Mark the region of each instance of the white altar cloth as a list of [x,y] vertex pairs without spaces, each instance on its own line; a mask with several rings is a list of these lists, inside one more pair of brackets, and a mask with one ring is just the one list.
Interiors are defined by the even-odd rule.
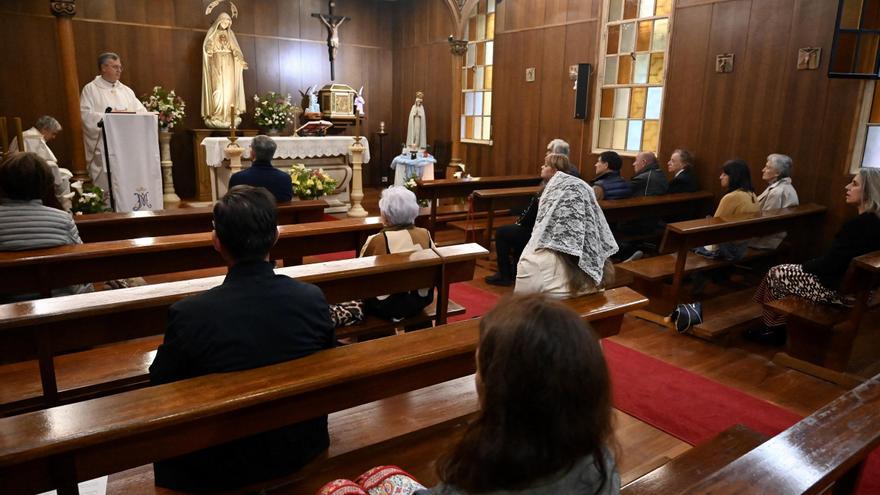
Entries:
[[[291,136],[270,136],[277,145],[274,159],[295,159],[325,157],[345,155],[350,160],[349,148],[354,141],[353,137],[347,136],[307,137]],[[206,149],[206,164],[211,167],[219,167],[225,158],[224,151],[230,141],[225,137],[207,137],[201,143]],[[244,150],[243,159],[249,159],[251,137],[238,137],[237,142]],[[363,163],[368,163],[370,159],[368,139],[362,138],[361,143],[364,147]]]
[[109,157],[111,191],[117,212],[160,210],[164,207],[158,136],[158,122],[156,113],[137,114],[117,113],[106,113],[103,119]]

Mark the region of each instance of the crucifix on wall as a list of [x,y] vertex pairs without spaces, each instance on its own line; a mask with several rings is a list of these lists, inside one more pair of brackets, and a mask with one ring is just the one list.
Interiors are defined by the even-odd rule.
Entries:
[[335,66],[334,62],[340,45],[338,30],[341,25],[346,21],[351,19],[350,17],[334,15],[335,1],[331,0],[328,2],[329,14],[316,13],[312,13],[311,16],[320,19],[328,31],[328,46],[331,76],[331,80],[335,80]]

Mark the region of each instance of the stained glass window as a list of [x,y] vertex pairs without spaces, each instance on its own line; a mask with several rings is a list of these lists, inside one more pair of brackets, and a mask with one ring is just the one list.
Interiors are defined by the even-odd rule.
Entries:
[[460,137],[462,141],[491,143],[491,111],[493,76],[493,60],[495,21],[495,0],[480,0],[465,29],[465,37],[468,41],[468,50],[465,57],[465,64],[462,68],[462,89],[463,93]]
[[860,120],[855,146],[853,146],[853,156],[850,173],[855,173],[861,167],[880,168],[880,85],[873,81],[866,81],[863,96]]
[[666,70],[671,8],[671,0],[607,0],[604,15],[605,29],[603,40],[600,75],[597,79],[601,85],[597,100],[596,122],[594,136],[594,148],[599,151],[612,150],[631,155],[640,151],[657,151],[659,144],[659,130]]

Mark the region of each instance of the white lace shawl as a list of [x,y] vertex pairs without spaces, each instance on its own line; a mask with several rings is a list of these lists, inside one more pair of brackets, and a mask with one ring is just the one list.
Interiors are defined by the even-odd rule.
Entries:
[[597,202],[593,189],[583,180],[564,173],[555,173],[546,186],[540,199],[536,222],[530,239],[524,252],[545,248],[579,257],[579,267],[598,285],[602,281],[605,261],[618,251],[618,246],[613,236],[603,213]]

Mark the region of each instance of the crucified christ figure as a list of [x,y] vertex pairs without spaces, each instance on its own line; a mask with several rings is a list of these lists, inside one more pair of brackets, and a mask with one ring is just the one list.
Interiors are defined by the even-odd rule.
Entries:
[[312,17],[319,18],[326,27],[328,31],[328,41],[329,57],[331,68],[331,80],[335,80],[335,69],[334,64],[340,44],[338,30],[345,21],[350,20],[350,17],[334,15],[333,10],[335,6],[335,2],[331,0],[329,3],[329,14],[313,13]]

